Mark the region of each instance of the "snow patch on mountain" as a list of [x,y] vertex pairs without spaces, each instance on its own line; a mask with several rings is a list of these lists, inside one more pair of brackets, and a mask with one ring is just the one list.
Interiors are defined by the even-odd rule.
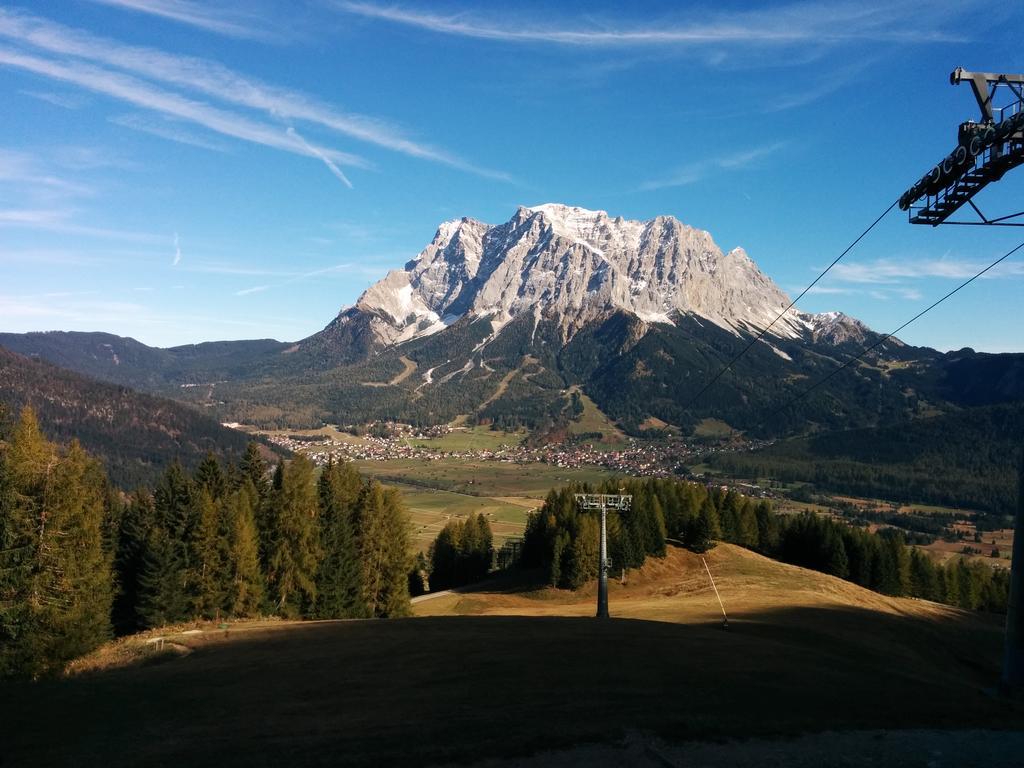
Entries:
[[809,332],[840,337],[850,324],[788,309],[789,299],[740,247],[724,254],[706,231],[690,227],[667,215],[636,222],[575,206],[549,203],[532,207],[520,207],[509,221],[495,226],[467,218],[441,223],[431,243],[401,270],[395,270],[365,292],[347,313],[364,313],[381,344],[397,344],[439,332],[461,318],[489,318],[492,339],[511,321],[526,313],[534,318],[534,330],[542,318],[557,323],[565,341],[589,324],[622,310],[649,324],[674,324],[673,317],[688,316],[708,321],[735,334],[756,333],[778,319],[768,333],[775,338],[799,338]]

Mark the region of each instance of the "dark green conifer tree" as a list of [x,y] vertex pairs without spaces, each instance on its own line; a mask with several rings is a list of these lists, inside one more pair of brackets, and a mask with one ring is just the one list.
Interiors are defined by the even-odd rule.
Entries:
[[270,529],[267,571],[269,589],[274,611],[285,618],[299,618],[313,605],[316,594],[316,578],[321,558],[317,492],[313,464],[300,453],[280,472],[269,500],[270,512],[268,522]]
[[317,578],[317,590],[316,615],[320,618],[360,618],[368,615],[368,610],[363,599],[357,525],[357,505],[363,481],[350,463],[332,463],[324,469],[319,482],[319,491],[323,555]]
[[577,589],[592,579],[597,578],[599,571],[600,524],[595,515],[579,515],[577,519],[577,528],[569,543],[566,562],[562,570],[561,586],[570,589]]
[[253,508],[258,495],[248,476],[242,487],[230,496],[227,506],[231,528],[229,543],[228,563],[230,571],[230,579],[226,595],[225,608],[229,615],[236,617],[253,617],[259,614],[264,598],[264,582],[259,562],[258,539]]
[[264,499],[270,487],[267,477],[267,465],[261,455],[258,443],[251,441],[247,444],[246,451],[239,464],[240,486],[246,478],[251,482],[258,495],[260,502]]
[[184,621],[193,616],[195,588],[192,578],[194,574],[193,545],[197,529],[195,494],[190,480],[181,465],[176,460],[168,467],[154,491],[153,497],[155,521],[147,533],[142,572],[139,578],[139,592],[138,613],[146,627],[152,627]]
[[194,613],[205,618],[218,618],[226,609],[233,576],[230,555],[231,536],[233,529],[224,500],[216,501],[210,491],[210,484],[197,484],[198,492],[195,497],[198,524],[193,544],[191,560],[194,571],[189,580],[193,589]]
[[397,490],[385,488],[373,480],[362,491],[358,504],[360,565],[363,596],[369,615],[375,617],[390,617],[406,615],[410,609],[407,576],[410,564],[409,549],[409,527],[408,514]]
[[721,538],[721,531],[718,521],[718,514],[711,495],[703,501],[696,518],[691,525],[686,542],[687,546],[696,552],[703,553],[715,546],[715,542]]
[[193,478],[193,482],[197,490],[205,489],[216,503],[225,495],[227,488],[227,479],[217,458],[212,452],[208,452],[196,468]]
[[763,500],[756,505],[755,512],[757,526],[758,546],[758,551],[769,556],[776,554],[779,541],[779,527],[778,520],[769,501]]
[[923,599],[935,601],[940,599],[939,578],[935,564],[929,556],[917,548],[912,548],[910,555],[910,594]]
[[122,635],[137,631],[145,626],[137,613],[141,592],[141,579],[145,563],[147,532],[155,523],[156,514],[153,496],[148,490],[140,489],[131,494],[120,517],[117,544],[114,565],[116,588],[112,613],[112,617],[115,633]]
[[6,446],[0,452],[0,553],[0,640],[0,674],[35,676],[57,672],[67,660],[93,649],[111,635],[110,614],[113,591],[111,560],[104,541],[105,522],[110,513],[105,477],[99,465],[74,441],[64,454],[42,436],[33,411],[25,409]]

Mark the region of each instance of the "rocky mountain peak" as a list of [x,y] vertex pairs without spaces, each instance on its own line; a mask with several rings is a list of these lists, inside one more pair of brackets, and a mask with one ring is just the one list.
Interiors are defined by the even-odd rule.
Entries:
[[[521,315],[556,322],[566,341],[587,324],[622,310],[647,323],[672,324],[687,314],[737,333],[756,332],[770,323],[790,300],[740,247],[723,254],[708,232],[687,226],[669,215],[641,221],[608,216],[608,212],[555,203],[520,207],[509,221],[495,226],[467,218],[441,223],[431,243],[401,270],[394,270],[362,295],[347,316],[366,315],[378,340],[387,346],[441,331],[461,318],[489,318],[496,335],[506,323]],[[771,330],[776,337],[794,337],[809,330],[809,318],[791,309]]]

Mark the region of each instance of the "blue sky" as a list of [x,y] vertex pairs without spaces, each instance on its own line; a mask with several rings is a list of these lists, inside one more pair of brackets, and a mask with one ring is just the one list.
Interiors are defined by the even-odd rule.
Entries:
[[[558,201],[643,220],[664,213],[709,231],[724,250],[739,246],[793,296],[898,195],[955,145],[957,123],[978,115],[970,90],[946,80],[952,68],[1023,72],[1024,7],[1018,4],[886,2],[665,4],[515,3],[240,2],[219,4],[172,0],[70,0],[3,5],[0,16],[0,330],[105,330],[163,346],[225,338],[301,338],[318,330],[372,282],[411,258],[430,241],[440,221],[465,216],[500,224],[522,205]],[[1021,229],[913,226],[896,210],[800,304],[806,311],[841,310],[889,331],[1024,238]],[[1024,351],[1020,320],[1024,257],[1017,257],[900,334],[907,342],[937,347]],[[1017,170],[977,198],[990,215],[1024,210],[1024,171]]]

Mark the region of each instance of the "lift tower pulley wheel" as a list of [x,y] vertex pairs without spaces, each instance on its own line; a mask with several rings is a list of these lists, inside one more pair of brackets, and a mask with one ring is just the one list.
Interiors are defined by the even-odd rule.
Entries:
[[[968,72],[958,67],[950,76],[951,84],[969,83],[978,103],[980,114],[980,121],[966,121],[959,126],[957,146],[902,195],[899,200],[900,209],[908,211],[910,223],[935,226],[943,224],[1002,226],[1024,226],[1024,212],[987,218],[973,201],[974,196],[992,182],[1000,180],[1006,172],[1024,163],[1024,75]],[[950,216],[965,205],[969,205],[977,216],[976,220],[949,220]]]

